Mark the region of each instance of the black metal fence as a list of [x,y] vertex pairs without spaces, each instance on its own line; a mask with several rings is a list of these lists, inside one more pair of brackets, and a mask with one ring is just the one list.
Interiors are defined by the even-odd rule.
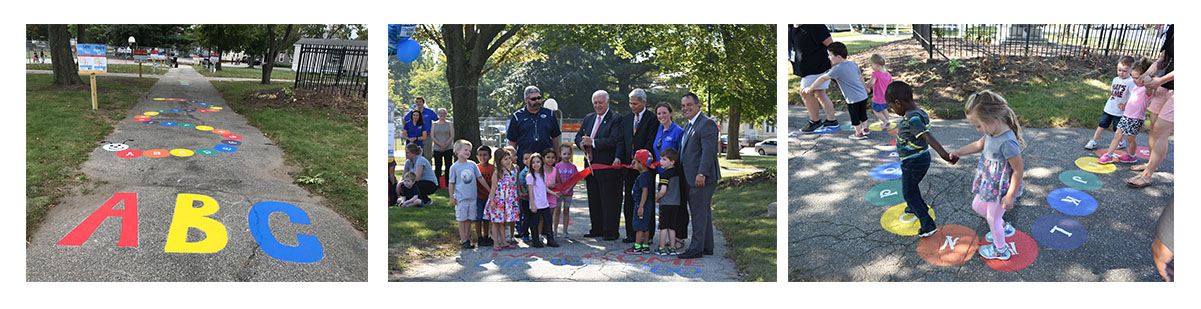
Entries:
[[345,96],[356,95],[367,98],[367,48],[363,46],[350,46],[311,44],[300,44],[299,49],[299,57],[295,60],[296,76],[294,87],[298,89],[308,89]]
[[913,24],[913,35],[926,49],[931,59],[940,57],[946,60],[993,56],[1079,57],[1084,56],[1113,57],[1126,55],[1157,57],[1168,25],[1160,24]]

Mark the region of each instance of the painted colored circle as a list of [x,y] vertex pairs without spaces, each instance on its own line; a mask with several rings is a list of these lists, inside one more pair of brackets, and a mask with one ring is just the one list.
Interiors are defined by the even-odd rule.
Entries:
[[1112,164],[1101,164],[1097,162],[1097,157],[1090,157],[1082,157],[1075,160],[1075,164],[1080,168],[1086,171],[1094,173],[1111,173],[1116,171],[1116,167]]
[[204,102],[195,102],[198,104],[203,105],[207,105],[205,106],[209,105],[208,103]]
[[152,121],[149,118],[134,118],[135,121],[141,122]]
[[151,116],[143,115],[135,115],[134,118],[137,119],[149,119],[150,117]]
[[1061,173],[1058,177],[1063,183],[1071,187],[1081,190],[1095,190],[1099,189],[1103,186],[1103,182],[1094,174],[1079,170],[1068,170]]
[[896,179],[901,177],[901,162],[892,162],[888,163],[882,164],[872,169],[870,173],[873,178],[877,180],[891,180]]
[[195,153],[191,150],[187,149],[174,149],[170,151],[170,154],[175,156],[182,157],[189,157],[193,155]]
[[123,158],[134,158],[142,156],[142,152],[138,150],[130,149],[129,149],[117,152],[117,156]]
[[206,126],[200,125],[202,126],[196,126],[195,128],[198,130],[205,131],[209,131],[214,129],[214,128],[210,126]]
[[153,149],[151,150],[147,150],[142,154],[148,157],[154,158],[158,158],[165,157],[171,154],[168,151],[164,149]]
[[[868,128],[872,131],[878,131],[876,132],[882,131],[885,129],[880,122],[876,122],[869,125]],[[890,123],[890,127],[886,129],[891,129],[897,125],[894,123]]]
[[874,186],[865,194],[865,199],[871,204],[877,206],[887,206],[905,202],[901,190],[902,187],[901,180],[893,180],[881,183]]
[[206,156],[210,156],[218,154],[218,152],[212,149],[204,148],[200,148],[202,149],[197,149],[195,152],[198,154]]
[[896,138],[892,138],[894,139],[890,140],[889,145],[892,146],[896,146],[897,139]]
[[165,122],[161,122],[158,124],[165,126],[175,126],[179,123],[174,122],[166,121]]
[[221,144],[223,145],[218,145],[214,146],[214,149],[218,151],[225,152],[233,152],[237,151],[237,148],[233,146],[227,145]]
[[[1098,158],[1104,155],[1108,152],[1108,148],[1100,148],[1095,151]],[[1120,156],[1126,155],[1127,153],[1126,151],[1122,150],[1115,150],[1114,154]]]
[[[902,203],[892,207],[885,211],[880,220],[882,227],[886,230],[892,233],[903,236],[912,236],[917,235],[920,228],[920,223],[918,219],[915,215],[905,213],[906,203]],[[930,217],[936,218],[932,207],[928,209]]]
[[896,162],[899,160],[899,156],[897,152],[894,147],[894,149],[880,151],[877,155],[877,159],[882,161],[889,162]]
[[1077,220],[1057,214],[1047,214],[1037,219],[1032,226],[1031,235],[1042,245],[1058,250],[1071,250],[1079,247],[1085,243],[1087,239],[1087,235],[1085,227]]
[[853,124],[852,126],[849,122],[847,123],[842,123],[839,127],[839,129],[844,130],[850,130],[853,128]]
[[222,110],[223,108],[224,107],[215,106],[211,106],[210,104],[210,109],[215,110]]
[[836,132],[840,130],[840,128],[836,127],[822,127],[815,130],[811,133],[809,134],[824,134]]
[[[1012,272],[1019,271],[1027,267],[1034,262],[1038,255],[1039,249],[1038,243],[1026,233],[1018,230],[1015,235],[1006,239],[1013,253],[1009,259],[1004,261],[993,259],[983,259],[986,264],[995,270],[1003,272]],[[992,245],[991,243],[986,243],[984,238],[980,237],[979,246]],[[980,254],[976,253],[977,257]]]
[[206,109],[200,109],[198,110],[196,111],[198,112],[203,113],[207,113],[210,111]]
[[1078,216],[1086,216],[1094,212],[1098,206],[1097,201],[1087,193],[1076,189],[1068,188],[1061,188],[1053,191],[1047,195],[1047,201],[1056,210],[1067,215]]
[[955,266],[964,264],[978,254],[979,242],[977,233],[972,229],[962,225],[954,224],[940,226],[938,231],[929,237],[921,238],[917,246],[917,252],[922,259],[936,266]]
[[888,131],[888,133],[892,136],[896,137],[899,133],[899,129],[895,128],[893,129]]
[[156,110],[157,113],[162,113],[167,112],[167,110]]
[[149,120],[144,122],[146,124],[159,124],[159,122],[157,121]]
[[225,134],[229,134],[230,132],[230,131],[222,129],[215,129],[211,131],[213,132],[212,133],[224,135]]
[[159,101],[166,100],[166,98],[155,98],[152,100],[157,100]]
[[143,113],[143,115],[150,116],[158,115],[159,114],[158,112],[150,111],[151,112],[147,112]]
[[189,112],[193,112],[197,110],[195,109],[185,109],[182,111]]
[[183,110],[179,109],[171,109],[168,111],[175,112],[183,112]]
[[192,128],[196,126],[195,124],[187,123],[181,123],[180,122],[179,127],[188,128]]
[[1144,146],[1141,146],[1137,147],[1135,156],[1139,158],[1145,159],[1149,159],[1150,155],[1150,150],[1148,147]]
[[227,134],[223,135],[224,138],[232,140],[239,140],[243,137],[242,136],[234,134]]
[[235,140],[222,140],[221,143],[232,146],[237,146],[242,144],[242,142]]

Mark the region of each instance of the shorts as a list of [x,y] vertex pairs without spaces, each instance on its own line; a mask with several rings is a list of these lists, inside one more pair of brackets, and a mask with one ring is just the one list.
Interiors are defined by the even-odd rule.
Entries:
[[[814,74],[806,76],[802,78],[801,87],[804,88],[809,86],[813,84],[820,76],[824,75],[824,73],[820,74]],[[818,90],[824,90],[828,88],[830,81],[829,79],[823,83],[814,87],[813,89]]]
[[1118,122],[1117,126],[1121,131],[1124,135],[1136,136],[1143,126],[1144,120],[1126,117],[1122,117]]
[[1155,114],[1159,114],[1163,106],[1166,102],[1167,95],[1162,92],[1169,91],[1165,88],[1161,87],[1156,90],[1156,95],[1151,98],[1148,108],[1150,112]]
[[674,224],[680,220],[676,217],[679,216],[679,208],[682,206],[676,205],[659,205],[659,225],[660,230],[664,230],[669,229],[676,231],[676,224]]
[[488,221],[490,220],[485,219],[483,214],[487,204],[487,198],[481,199],[476,198],[476,209],[475,213],[476,217],[475,217],[474,221],[479,222]]
[[481,217],[477,213],[476,208],[477,210],[477,199],[469,199],[465,200],[458,200],[455,206],[455,211],[456,221],[472,221],[477,220]]
[[1170,90],[1166,101],[1163,106],[1159,115],[1159,119],[1174,123],[1174,91]]
[[637,216],[637,208],[634,209],[634,214],[633,227],[634,231],[649,231],[650,217],[653,216],[655,208],[653,203],[648,203],[642,207],[644,207],[642,216]]
[[872,103],[872,110],[876,112],[882,112],[888,109],[888,104],[884,104]]
[[567,208],[571,207],[571,199],[567,198],[559,198],[556,203],[558,207]]
[[1105,128],[1109,127],[1112,130],[1116,132],[1117,128],[1117,123],[1121,116],[1115,116],[1103,111],[1100,122],[1098,123],[1097,127],[1101,128]]
[[867,105],[869,101],[866,99],[858,102],[848,104],[848,112],[850,115],[851,124],[854,126],[860,125],[859,124],[868,120],[867,113]]

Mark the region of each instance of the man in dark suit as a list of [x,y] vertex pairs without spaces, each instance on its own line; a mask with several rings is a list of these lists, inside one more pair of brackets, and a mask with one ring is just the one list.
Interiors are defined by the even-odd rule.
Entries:
[[[622,116],[624,144],[627,156],[621,157],[623,164],[630,165],[632,155],[642,148],[654,153],[653,144],[658,124],[654,112],[646,108],[647,104],[647,95],[643,89],[635,88],[629,95],[629,105],[631,109],[631,114]],[[623,211],[625,222],[626,237],[622,242],[627,243],[634,242],[634,233],[633,221],[635,206],[635,197],[631,190],[638,175],[637,171],[633,169],[624,169],[622,193],[624,197]],[[653,211],[649,216],[649,231],[655,231],[655,217]]]
[[688,120],[681,145],[681,163],[684,171],[685,181],[688,186],[689,208],[693,230],[692,240],[687,250],[677,257],[684,259],[700,258],[704,255],[712,255],[714,250],[711,200],[721,176],[717,158],[718,129],[716,123],[704,115],[700,113],[699,98],[691,92],[684,95],[681,100],[681,111]]
[[575,140],[576,145],[586,153],[585,167],[593,167],[593,173],[586,178],[586,182],[591,229],[584,237],[602,237],[606,240],[617,240],[619,235],[618,225],[621,211],[621,180],[624,172],[620,169],[596,169],[595,165],[616,165],[621,163],[620,158],[626,157],[620,117],[616,112],[609,110],[609,94],[603,90],[597,90],[592,97],[595,112],[586,115]]

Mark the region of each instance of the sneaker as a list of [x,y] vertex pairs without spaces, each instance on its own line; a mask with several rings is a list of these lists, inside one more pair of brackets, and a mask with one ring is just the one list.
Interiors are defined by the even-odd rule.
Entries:
[[869,128],[865,127],[864,127],[862,131],[864,136],[869,135],[871,132]]
[[422,206],[427,206],[432,205],[433,202],[432,199],[428,201],[425,201]]
[[[907,214],[912,215],[916,215],[915,213],[910,210],[911,209],[907,207],[904,209],[904,213]],[[929,204],[928,206],[927,204],[927,210],[931,209],[930,208]]]
[[1114,163],[1114,159],[1109,155],[1103,155],[1103,156],[1097,159],[1097,162],[1101,164],[1110,164]]
[[563,232],[562,234],[562,238],[566,238],[570,237],[570,234],[567,232]]
[[[1005,237],[1008,238],[1013,236],[1016,231],[1013,227],[1010,222],[1006,222],[1003,228]],[[989,232],[985,234],[985,238],[986,242],[991,243],[994,241],[993,233]]]
[[477,244],[478,243],[480,247],[491,246],[495,243],[494,242],[490,237],[482,237],[477,240]]
[[861,140],[869,138],[866,135],[854,134],[849,137],[849,138],[853,140]]
[[1094,140],[1089,140],[1084,147],[1085,149],[1090,150],[1095,150],[1096,148],[1096,141]]
[[1008,260],[1011,256],[1011,251],[1006,247],[1001,249],[997,249],[994,245],[990,244],[986,245],[982,245],[978,251],[982,258],[987,259]]
[[645,245],[647,246],[643,246],[639,251],[640,254],[648,254],[652,253],[652,250],[651,250],[649,245]]
[[1128,154],[1126,155],[1120,156],[1116,159],[1118,162],[1125,163],[1135,163],[1139,160],[1137,158]]
[[928,231],[919,231],[918,237],[925,238],[931,236],[937,232],[939,228],[935,227],[934,228]]
[[473,249],[475,248],[471,243],[470,241],[463,241],[461,244],[461,248],[464,249]]
[[661,247],[658,247],[654,252],[655,255],[664,256],[668,255],[667,254],[667,252],[665,248]]
[[669,247],[667,250],[667,255],[674,256],[675,256],[679,255],[675,248],[673,248]]
[[637,245],[635,246],[630,248],[623,251],[623,253],[628,254],[639,254],[640,250],[640,249]]
[[1127,141],[1125,139],[1121,139],[1119,144],[1118,147],[1119,149],[1128,147],[1127,146]]
[[809,121],[807,126],[801,130],[804,133],[811,133],[822,126],[820,122],[813,121]]
[[826,120],[823,124],[822,126],[825,127],[830,127],[835,128],[839,127],[839,122],[836,120]]

